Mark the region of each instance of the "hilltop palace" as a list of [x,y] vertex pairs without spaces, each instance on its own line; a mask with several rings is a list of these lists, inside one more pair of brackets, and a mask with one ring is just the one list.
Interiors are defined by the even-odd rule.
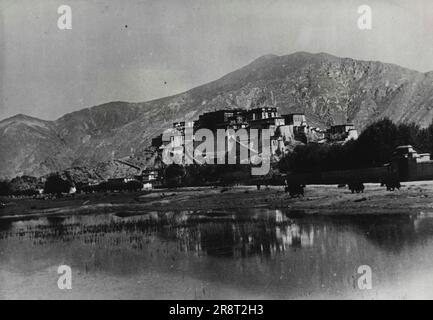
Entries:
[[[225,132],[223,145],[216,139],[212,142],[208,142],[201,159],[208,163],[223,163],[217,160],[228,156],[235,145],[239,145],[234,154],[240,155],[243,149],[250,154],[262,154],[266,152],[273,158],[277,158],[291,150],[298,144],[311,142],[322,143],[326,142],[335,143],[343,143],[351,139],[357,139],[358,134],[353,124],[341,124],[332,126],[328,129],[324,130],[308,125],[305,115],[301,113],[292,113],[284,115],[280,115],[277,107],[270,107],[266,106],[249,109],[225,109],[202,114],[197,121],[183,122],[174,122],[172,128],[152,140],[152,146],[161,151],[169,149],[172,157],[179,159],[177,163],[188,164],[188,144],[191,139],[191,150],[196,150],[203,139],[196,134],[204,130],[219,138],[219,132]],[[243,163],[242,158],[238,157],[236,163]],[[253,139],[252,137],[255,132],[259,135]],[[266,130],[268,137],[263,136]],[[212,144],[215,148],[209,148]],[[199,160],[193,163],[201,163]]]

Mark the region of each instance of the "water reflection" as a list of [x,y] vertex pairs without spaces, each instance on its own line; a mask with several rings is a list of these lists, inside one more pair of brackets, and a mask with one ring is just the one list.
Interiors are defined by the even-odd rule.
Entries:
[[25,221],[11,222],[4,221],[0,222],[1,229],[0,239],[16,238],[31,241],[33,245],[40,245],[60,241],[65,242],[80,241],[86,244],[106,244],[110,246],[116,246],[127,243],[134,249],[141,249],[149,236],[156,236],[163,240],[177,242],[180,251],[225,257],[243,257],[256,254],[270,254],[277,251],[283,251],[290,247],[307,247],[313,245],[314,237],[314,228],[310,225],[299,224],[294,220],[289,218],[280,210],[252,210],[248,212],[231,213],[218,211],[208,212],[174,212],[160,213],[156,212],[140,216],[110,215],[71,217],[51,217]]
[[[429,257],[433,246],[433,218],[428,216],[370,216],[366,215],[329,217],[310,216],[300,217],[289,211],[260,209],[246,211],[176,212],[154,212],[136,216],[126,213],[107,215],[53,217],[22,221],[12,221],[0,220],[0,276],[1,270],[35,276],[42,268],[65,262],[94,277],[102,271],[117,280],[127,277],[134,279],[155,272],[180,278],[177,289],[163,289],[175,295],[181,290],[193,285],[191,279],[185,286],[185,275],[204,283],[217,283],[213,289],[213,297],[217,297],[217,291],[230,286],[276,298],[303,297],[319,293],[323,296],[353,293],[355,284],[354,271],[360,264],[369,264],[374,268],[379,290],[391,285],[394,279],[402,279],[423,270],[433,271],[433,263]],[[125,285],[126,297],[132,288]],[[209,298],[209,293],[203,294],[202,298]]]
[[[60,216],[13,222],[9,221],[0,221],[0,239],[15,238],[32,241],[36,245],[59,241],[68,242],[77,240],[90,244],[105,243],[110,237],[113,246],[128,243],[135,249],[141,249],[148,236],[156,236],[163,240],[176,241],[180,251],[189,252],[193,251],[216,256],[241,257],[257,254],[269,254],[276,251],[284,251],[289,247],[306,248],[314,246],[314,239],[326,236],[329,228],[349,231],[363,236],[373,243],[387,250],[397,251],[406,246],[414,245],[433,235],[433,218],[413,217],[405,215],[391,216],[373,216],[363,215],[355,216],[290,218],[291,213],[278,210],[254,209],[249,211],[229,212],[220,211],[202,212],[187,211],[162,213],[155,212],[149,214],[130,216],[120,215],[74,216],[68,217]],[[112,235],[118,235],[117,239],[113,240]]]

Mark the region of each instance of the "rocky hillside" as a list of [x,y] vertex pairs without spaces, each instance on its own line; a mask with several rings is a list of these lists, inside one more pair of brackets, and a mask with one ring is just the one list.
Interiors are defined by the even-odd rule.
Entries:
[[341,58],[322,53],[314,54],[300,52],[285,56],[268,55],[259,58],[248,65],[212,82],[177,95],[142,103],[113,102],[68,114],[55,121],[45,121],[21,115],[0,121],[0,177],[12,177],[25,174],[38,176],[70,167],[84,166],[93,167],[98,163],[131,155],[138,161],[144,160],[143,150],[149,145],[150,139],[160,133],[174,121],[196,119],[202,112],[225,108],[247,108],[259,104],[277,105],[282,113],[304,111],[310,123],[320,127],[346,122],[353,122],[360,130],[376,119],[387,117],[397,122],[415,122],[422,126],[430,124],[433,114],[433,72],[421,73],[390,64]]

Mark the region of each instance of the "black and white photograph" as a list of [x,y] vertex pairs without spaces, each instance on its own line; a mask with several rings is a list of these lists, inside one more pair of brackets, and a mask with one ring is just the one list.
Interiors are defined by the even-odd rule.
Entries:
[[[309,300],[433,300],[433,0],[15,0],[0,0],[0,300],[168,300],[163,316],[230,318],[237,316],[267,316],[266,301]],[[214,300],[212,307],[199,304]]]

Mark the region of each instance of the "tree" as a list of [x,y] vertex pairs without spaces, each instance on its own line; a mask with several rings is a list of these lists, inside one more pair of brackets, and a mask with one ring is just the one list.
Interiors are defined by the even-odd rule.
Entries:
[[380,166],[390,161],[395,148],[398,144],[398,128],[393,122],[388,119],[384,119],[374,123],[366,128],[361,134],[356,142],[355,154],[359,160],[358,165],[362,167],[371,167]]
[[3,196],[9,195],[13,192],[11,190],[10,184],[9,182],[5,180],[1,180],[0,183],[0,195]]
[[38,178],[32,176],[28,176],[24,175],[25,176],[20,176],[16,177],[9,182],[12,194],[17,195],[27,195],[32,193],[35,194],[37,193],[37,190],[43,187],[43,185],[42,181]]
[[44,193],[52,194],[56,194],[59,195],[63,193],[69,193],[69,191],[72,185],[71,182],[62,179],[59,175],[55,174],[51,174],[47,179],[45,183],[44,189]]
[[418,125],[414,124],[401,124],[397,125],[388,119],[383,119],[368,126],[361,134],[358,140],[348,142],[344,144],[312,144],[297,146],[294,151],[283,158],[279,163],[279,167],[282,172],[316,172],[332,170],[353,169],[357,168],[381,166],[391,161],[395,148],[400,145],[413,145],[418,151],[425,152],[433,152],[433,124],[426,129],[420,129]]
[[417,146],[421,151],[426,152],[433,154],[433,123],[426,128],[421,130],[418,135],[417,142]]
[[396,144],[399,145],[410,145],[417,146],[418,148],[422,147],[419,144],[419,139],[421,131],[420,127],[416,124],[413,123],[407,124],[402,123],[397,126],[397,131]]
[[327,160],[331,155],[330,150],[330,145],[324,144],[318,144],[312,143],[310,144],[297,146],[292,153],[289,154],[280,161],[279,168],[281,172],[287,172],[291,171],[302,172],[316,172],[330,169],[329,168],[329,164]]
[[172,164],[168,166],[167,166],[164,171],[164,179],[166,183],[169,187],[176,187],[181,186],[182,183],[186,173],[185,169],[183,166],[176,164]]

